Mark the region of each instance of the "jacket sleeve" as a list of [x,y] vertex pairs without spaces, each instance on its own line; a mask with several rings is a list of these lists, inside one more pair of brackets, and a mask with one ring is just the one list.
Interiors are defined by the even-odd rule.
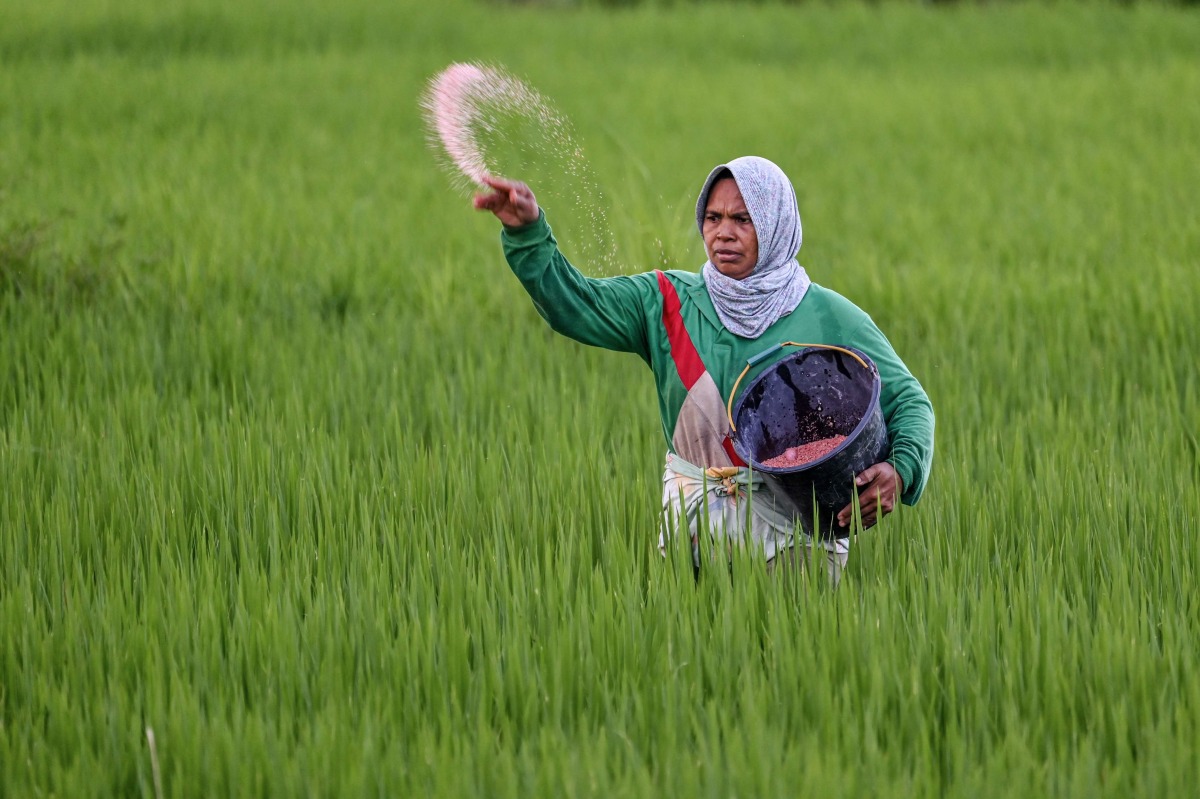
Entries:
[[560,251],[543,213],[536,222],[517,228],[505,227],[502,233],[504,253],[510,267],[532,299],[536,309],[555,331],[582,343],[616,351],[636,353],[649,363],[650,355],[646,319],[659,295],[649,274],[608,278],[588,278],[569,263]]
[[932,405],[925,391],[898,356],[881,330],[868,318],[855,333],[853,345],[869,355],[878,368],[882,384],[880,402],[891,444],[891,455],[888,459],[903,481],[904,490],[901,499],[904,504],[913,505],[919,500],[927,483],[933,460],[935,419]]

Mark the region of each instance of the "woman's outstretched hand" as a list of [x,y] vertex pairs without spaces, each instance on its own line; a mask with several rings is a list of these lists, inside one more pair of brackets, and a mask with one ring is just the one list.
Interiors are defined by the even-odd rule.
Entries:
[[487,176],[483,180],[493,191],[474,195],[474,203],[475,210],[490,211],[507,227],[520,227],[537,221],[540,214],[535,196],[528,186],[521,182]]

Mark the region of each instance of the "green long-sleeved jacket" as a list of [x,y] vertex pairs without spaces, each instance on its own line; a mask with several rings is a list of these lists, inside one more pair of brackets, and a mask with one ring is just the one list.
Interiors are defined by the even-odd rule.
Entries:
[[[700,273],[677,271],[647,273],[610,278],[588,278],[571,265],[561,253],[543,214],[537,222],[518,228],[505,228],[501,236],[505,257],[542,316],[555,331],[588,345],[637,354],[650,366],[655,378],[663,430],[670,451],[678,451],[680,413],[689,397],[664,320],[664,289],[678,296],[678,309],[671,309],[682,322],[720,397],[726,398],[749,358],[783,341],[813,342],[855,348],[867,354],[877,365],[882,384],[880,404],[892,445],[890,460],[903,482],[902,502],[916,504],[927,483],[934,450],[934,413],[927,395],[870,317],[846,298],[814,283],[795,310],[774,323],[756,340],[735,335],[721,324]],[[750,371],[742,381],[742,388],[770,364],[769,359]]]

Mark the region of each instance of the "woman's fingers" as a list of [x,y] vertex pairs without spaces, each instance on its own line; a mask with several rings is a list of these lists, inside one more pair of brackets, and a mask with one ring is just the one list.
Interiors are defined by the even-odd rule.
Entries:
[[513,194],[514,184],[510,181],[485,175],[482,182],[494,191],[476,193],[474,201],[475,208],[481,210],[494,210],[507,202],[514,202]]
[[488,175],[484,175],[482,180],[486,185],[497,191],[506,194],[514,202],[523,198],[532,197],[532,193],[526,184],[520,181],[506,179]]
[[[900,489],[899,478],[890,463],[884,462],[870,466],[857,476],[856,483],[858,487],[858,501],[861,519],[864,527],[868,527],[875,523],[877,519],[893,510]],[[853,519],[854,503],[852,502],[839,511],[837,518],[838,526],[849,527]]]
[[483,177],[484,183],[498,192],[506,194],[512,203],[525,205],[536,203],[532,190],[524,182],[487,175]]
[[514,226],[528,224],[537,220],[539,216],[539,209],[534,195],[527,185],[522,182],[486,175],[480,180],[493,191],[477,193],[474,198],[473,203],[475,209],[489,211],[496,215],[505,225]]

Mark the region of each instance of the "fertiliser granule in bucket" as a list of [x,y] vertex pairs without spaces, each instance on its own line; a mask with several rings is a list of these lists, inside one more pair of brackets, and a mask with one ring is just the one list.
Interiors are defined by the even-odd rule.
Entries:
[[781,454],[772,458],[762,461],[762,465],[774,468],[786,468],[799,466],[819,460],[832,452],[846,440],[846,435],[835,435],[829,437],[798,446],[788,448]]

